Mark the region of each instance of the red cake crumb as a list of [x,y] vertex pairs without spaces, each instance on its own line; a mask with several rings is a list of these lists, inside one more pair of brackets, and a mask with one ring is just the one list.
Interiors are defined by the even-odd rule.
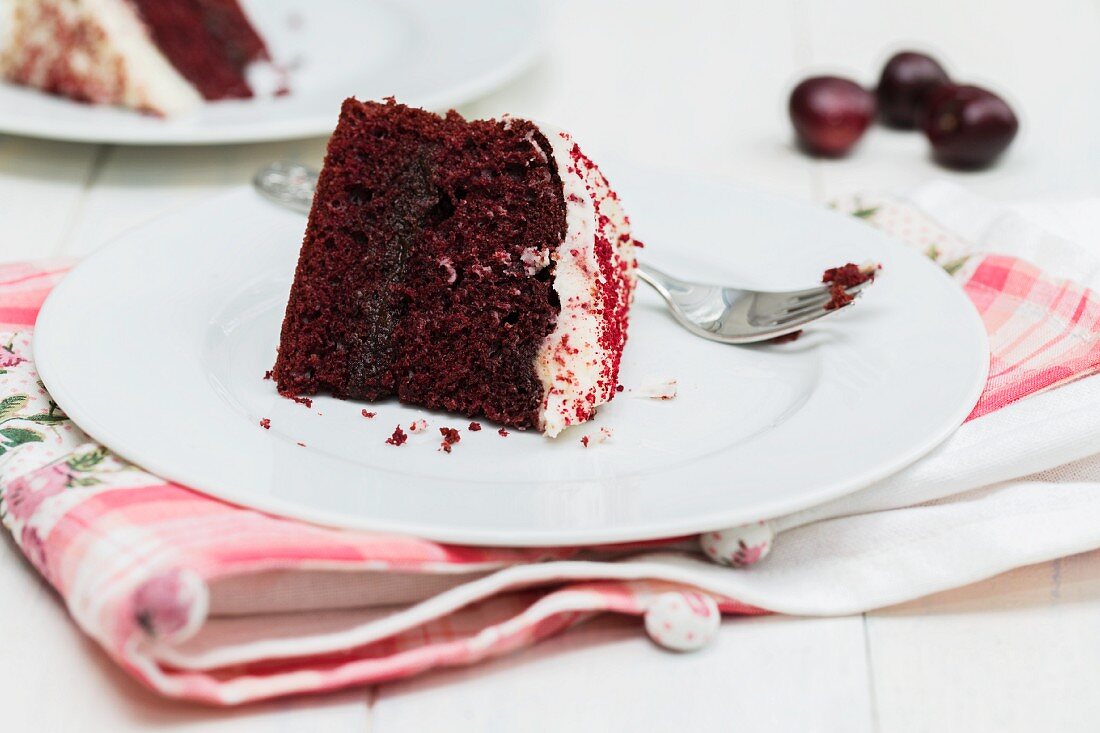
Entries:
[[840,267],[830,268],[825,271],[821,281],[829,284],[829,292],[831,299],[825,306],[825,310],[834,310],[845,306],[853,301],[854,297],[845,291],[850,288],[874,279],[875,269],[866,270],[853,263],[848,263]]
[[616,392],[621,393],[623,392],[625,388],[622,384],[618,384],[615,389],[616,389]]
[[803,334],[803,330],[799,329],[799,330],[770,339],[770,343],[777,344],[781,344],[795,341]]
[[260,426],[265,429],[270,429],[270,418],[262,418],[259,422]]
[[393,433],[385,442],[390,445],[397,446],[402,446],[407,440],[407,434],[402,429],[400,425],[397,425]]
[[440,450],[449,453],[452,451],[452,446],[461,440],[459,430],[447,427],[440,428],[440,432],[443,437],[441,444]]
[[374,418],[378,414],[375,412],[371,412],[365,409],[361,411],[362,416],[368,419]]
[[267,370],[264,375],[263,379],[265,380],[269,380],[273,379],[274,370]]
[[290,396],[289,398],[295,402],[303,405],[308,408],[312,408],[312,399],[306,397]]
[[468,429],[473,432],[481,431],[482,427],[480,423],[476,422],[470,422]]
[[306,447],[306,443],[300,441],[296,443],[296,444],[301,447]]
[[502,437],[507,437],[510,433],[506,430],[507,429],[501,428],[496,432]]
[[586,435],[579,440],[586,449],[589,445],[589,437]]
[[840,267],[827,269],[824,273],[822,279],[822,283],[834,283],[840,285],[845,288],[849,288],[867,281],[874,279],[874,270],[866,272],[859,266],[853,263],[848,263]]
[[410,424],[409,429],[410,433],[418,434],[423,433],[427,429],[428,425],[427,421],[423,419],[419,419]]
[[829,292],[831,300],[824,306],[825,310],[834,310],[845,306],[851,303],[855,298],[848,294],[843,286],[835,283],[829,286]]

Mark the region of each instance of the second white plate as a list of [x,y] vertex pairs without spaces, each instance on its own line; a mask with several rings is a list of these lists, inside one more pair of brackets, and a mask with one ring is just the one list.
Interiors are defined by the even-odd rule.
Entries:
[[521,72],[542,51],[545,5],[539,1],[488,0],[247,0],[244,4],[278,61],[289,68],[289,95],[207,103],[194,113],[167,120],[109,107],[87,105],[0,81],[0,132],[81,142],[170,145],[255,142],[330,134],[343,98],[375,99],[393,95],[405,103],[441,111],[488,92]]
[[[502,438],[491,423],[472,433],[467,420],[388,402],[374,405],[318,397],[311,408],[280,398],[263,375],[274,361],[281,321],[305,222],[243,190],[133,231],[80,264],[53,292],[39,317],[34,349],[43,380],[61,407],[92,436],[148,470],[217,497],[261,510],[325,524],[413,534],[438,540],[491,545],[549,545],[605,543],[686,534],[784,514],[851,492],[910,463],[944,439],[968,415],[984,384],[989,356],[983,326],[961,289],[930,261],[863,223],[819,208],[696,179],[642,175],[615,178],[651,262],[685,277],[774,288],[803,287],[820,279],[822,269],[848,261],[880,261],[884,272],[856,306],[816,324],[793,344],[747,348],[725,346],[693,337],[674,324],[656,297],[640,284],[621,376],[627,391],[601,409],[595,423],[570,429],[556,440],[516,431]],[[677,378],[680,395],[669,401],[640,400],[633,392],[649,379]],[[430,429],[397,449],[384,442],[397,424],[405,425],[425,417]],[[438,451],[440,426],[460,427],[463,438],[450,455]],[[603,427],[613,430],[611,440],[585,448],[580,440]]]

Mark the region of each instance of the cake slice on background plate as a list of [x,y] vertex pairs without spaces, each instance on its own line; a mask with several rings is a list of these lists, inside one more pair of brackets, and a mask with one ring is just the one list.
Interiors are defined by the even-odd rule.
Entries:
[[194,109],[205,100],[247,98],[254,95],[246,74],[251,64],[270,61],[267,47],[236,0],[0,0],[0,75],[9,81],[86,102],[129,107],[165,117]]
[[283,324],[274,376],[281,394],[296,397],[324,392],[338,397],[373,401],[393,396],[406,403],[490,419],[507,426],[536,429],[551,437],[594,416],[596,408],[614,398],[635,281],[634,245],[626,215],[603,175],[565,132],[523,119],[468,121],[452,110],[445,117],[392,102],[378,103],[346,100],[321,173]]

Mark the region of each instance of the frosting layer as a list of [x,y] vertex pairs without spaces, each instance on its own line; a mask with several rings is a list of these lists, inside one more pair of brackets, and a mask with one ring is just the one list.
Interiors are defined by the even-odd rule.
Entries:
[[536,359],[536,370],[545,390],[539,424],[546,436],[556,437],[564,428],[591,420],[597,407],[611,400],[618,385],[618,371],[627,331],[627,318],[636,279],[635,243],[631,236],[629,221],[618,198],[597,166],[585,156],[568,132],[541,124],[538,128],[550,143],[555,164],[563,186],[567,215],[567,231],[562,243],[548,256],[555,264],[554,287],[562,306],[555,328],[546,339]]

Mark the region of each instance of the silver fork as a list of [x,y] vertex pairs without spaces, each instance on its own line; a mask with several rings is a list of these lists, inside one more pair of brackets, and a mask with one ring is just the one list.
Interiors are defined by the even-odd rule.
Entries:
[[[748,344],[771,340],[800,330],[812,322],[838,311],[851,303],[828,309],[833,297],[827,284],[796,291],[762,291],[736,287],[703,284],[682,280],[639,262],[637,271],[639,278],[658,292],[677,321],[691,333],[704,338],[728,344]],[[302,213],[309,213],[317,180],[317,171],[301,164],[281,161],[273,163],[258,171],[253,178],[253,186],[267,198],[283,206]],[[873,280],[846,289],[846,294],[855,297]]]

